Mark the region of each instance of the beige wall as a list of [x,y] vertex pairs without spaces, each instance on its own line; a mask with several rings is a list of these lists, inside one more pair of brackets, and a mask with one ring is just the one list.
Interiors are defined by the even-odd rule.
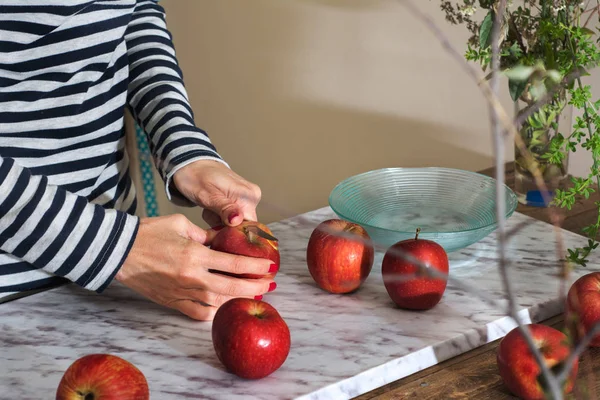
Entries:
[[[427,29],[394,0],[377,0],[162,0],[198,125],[206,129],[220,152],[237,172],[261,186],[264,195],[258,214],[263,222],[269,222],[327,205],[328,193],[337,182],[353,174],[381,167],[412,166],[442,166],[478,170],[492,165],[492,150],[486,105],[476,86]],[[415,0],[417,4],[435,20],[462,54],[467,36],[465,28],[447,24],[436,0]],[[159,186],[161,214],[182,211],[165,202],[163,191]],[[184,210],[196,222],[200,221],[200,210]],[[503,100],[510,112],[510,102],[503,83]],[[506,156],[513,157],[510,147]]]

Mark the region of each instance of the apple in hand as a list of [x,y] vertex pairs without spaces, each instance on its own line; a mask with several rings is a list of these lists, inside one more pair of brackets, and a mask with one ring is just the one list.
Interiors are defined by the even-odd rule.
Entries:
[[61,380],[57,389],[56,400],[149,400],[149,389],[147,381],[142,372],[131,363],[117,356],[106,354],[91,354],[79,358],[68,367]]
[[392,301],[401,308],[416,310],[428,310],[437,305],[443,296],[447,285],[447,279],[428,276],[415,265],[402,256],[408,254],[431,268],[447,275],[449,271],[449,263],[447,255],[443,247],[434,241],[417,238],[421,229],[417,229],[417,233],[414,239],[400,241],[391,246],[385,253],[382,263],[382,275],[385,287]]
[[357,224],[339,219],[330,219],[320,223],[312,232],[307,246],[306,259],[309,272],[316,283],[321,289],[333,293],[349,293],[359,288],[371,272],[374,260],[374,249],[369,236],[363,227]]
[[[214,238],[211,244],[211,249],[237,255],[268,259],[272,261],[276,265],[275,270],[265,276],[273,277],[277,274],[280,263],[280,254],[277,240],[275,240],[271,231],[267,226],[261,223],[253,221],[244,221],[236,226],[226,226],[219,231]],[[242,274],[236,275],[221,271],[213,271],[224,274],[241,278],[257,279],[264,277],[256,274]]]
[[[580,277],[572,284],[567,294],[566,315],[566,324],[575,340],[580,340],[598,323],[600,323],[600,272],[591,272]],[[600,333],[593,338],[589,345],[591,347],[600,347]]]
[[[508,389],[515,395],[526,400],[544,399],[544,389],[540,382],[542,377],[540,368],[524,337],[519,328],[513,328],[500,342],[497,352],[497,363],[502,380]],[[552,327],[539,324],[530,324],[526,326],[530,331],[537,348],[541,353],[546,365],[550,370],[562,367],[570,353],[567,335]],[[569,376],[563,389],[565,394],[572,391],[577,373],[579,360],[575,360]]]
[[282,366],[289,354],[291,341],[290,331],[287,324],[275,308],[265,301],[243,298],[234,298],[226,302],[217,310],[212,323],[212,342],[218,358],[228,371],[244,379],[261,379],[271,374]]

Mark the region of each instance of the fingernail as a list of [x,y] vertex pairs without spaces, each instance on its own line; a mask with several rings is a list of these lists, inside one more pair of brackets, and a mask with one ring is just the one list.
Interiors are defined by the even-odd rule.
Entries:
[[271,264],[268,272],[270,273],[278,271],[278,267],[277,264]]
[[229,223],[232,223],[233,219],[235,219],[238,215],[238,213],[233,213],[229,215],[228,218]]
[[268,292],[272,292],[277,286],[278,285],[274,282],[271,282],[269,288]]
[[257,300],[262,300],[263,296],[261,295],[257,295],[259,296],[255,296],[254,299]]

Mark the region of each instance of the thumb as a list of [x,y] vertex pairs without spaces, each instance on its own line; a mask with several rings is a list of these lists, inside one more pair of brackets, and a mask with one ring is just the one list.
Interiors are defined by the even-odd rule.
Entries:
[[225,207],[221,212],[221,218],[224,223],[231,226],[236,226],[240,224],[244,221],[257,221],[256,210],[249,205],[241,205],[237,203],[234,203],[229,206]]
[[244,216],[240,207],[235,203],[224,204],[221,208],[220,206],[219,214],[224,224],[231,226],[236,226],[243,222]]
[[189,222],[186,227],[185,234],[188,239],[192,240],[201,244],[208,245],[216,234],[216,232],[211,229],[205,230],[190,221]]
[[[240,224],[245,220],[256,221],[256,212],[248,205],[246,205],[244,201],[236,200],[223,196],[211,204],[210,210],[213,214],[212,217],[206,213],[205,220],[213,219],[217,216],[220,220],[220,223],[229,226],[236,226]],[[211,220],[210,225],[218,225]]]
[[190,222],[187,232],[186,232],[189,239],[199,243],[206,246],[210,246],[218,232],[222,227],[215,227],[205,230]]

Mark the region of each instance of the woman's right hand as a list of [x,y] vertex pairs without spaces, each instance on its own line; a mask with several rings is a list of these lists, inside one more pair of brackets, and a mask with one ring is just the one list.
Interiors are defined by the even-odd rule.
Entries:
[[157,303],[178,310],[196,320],[212,320],[216,311],[220,305],[234,297],[254,298],[274,289],[276,285],[271,277],[257,279],[242,279],[208,271],[215,270],[237,274],[252,274],[265,275],[275,267],[271,260],[241,256],[215,251],[207,247],[216,234],[214,230],[205,230],[193,224],[183,215],[171,215],[162,217],[142,218],[134,243],[125,261],[115,279],[137,292]]

